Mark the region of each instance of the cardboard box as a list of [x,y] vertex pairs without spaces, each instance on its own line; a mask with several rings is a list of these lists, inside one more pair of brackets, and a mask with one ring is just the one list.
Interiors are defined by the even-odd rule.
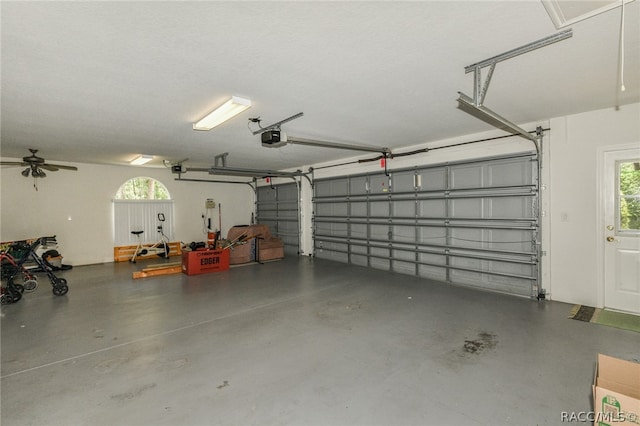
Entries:
[[265,248],[260,247],[259,254],[259,261],[266,261],[284,258],[284,251],[283,247],[279,247]]
[[640,424],[640,364],[615,358],[599,353],[593,385],[594,405],[594,424],[600,426],[628,426]]
[[260,239],[258,246],[258,257],[259,261],[266,261],[284,258],[284,247],[283,243],[281,239],[274,237],[267,239]]
[[250,240],[246,240],[244,243],[227,250],[228,252],[230,249],[230,265],[240,264],[253,262],[255,261],[256,239],[252,237]]
[[182,254],[182,272],[188,275],[191,275],[223,271],[229,269],[229,250],[196,250],[194,251],[184,251]]

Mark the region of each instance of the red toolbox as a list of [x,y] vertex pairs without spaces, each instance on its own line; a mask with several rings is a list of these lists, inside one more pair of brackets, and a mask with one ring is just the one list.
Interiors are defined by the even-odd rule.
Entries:
[[196,250],[194,251],[184,251],[182,254],[182,272],[188,275],[191,275],[223,271],[229,269],[229,250]]

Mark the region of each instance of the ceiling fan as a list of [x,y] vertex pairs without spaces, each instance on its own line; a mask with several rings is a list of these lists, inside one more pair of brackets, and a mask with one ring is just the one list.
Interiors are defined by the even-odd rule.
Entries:
[[[20,173],[27,178],[30,174],[34,179],[46,177],[46,173],[42,170],[54,171],[63,170],[77,170],[78,167],[46,163],[44,159],[35,154],[39,151],[36,149],[29,149],[31,155],[22,158],[22,161],[0,161],[0,165],[5,166],[28,166]],[[37,189],[35,182],[33,186]]]

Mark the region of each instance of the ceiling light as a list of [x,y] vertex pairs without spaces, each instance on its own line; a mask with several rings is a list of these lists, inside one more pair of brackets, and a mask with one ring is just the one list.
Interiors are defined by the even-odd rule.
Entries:
[[30,169],[29,167],[25,169],[20,173],[25,177],[28,177],[30,173]]
[[149,155],[140,155],[130,162],[131,165],[142,165],[147,163],[153,159],[153,156]]
[[251,100],[244,98],[233,96],[232,98],[219,107],[197,122],[193,124],[193,130],[210,130],[215,127],[232,118],[250,107],[251,107]]

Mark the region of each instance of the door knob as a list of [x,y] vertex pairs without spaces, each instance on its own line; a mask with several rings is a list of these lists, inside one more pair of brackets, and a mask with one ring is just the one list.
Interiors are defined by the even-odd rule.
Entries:
[[615,240],[616,239],[612,236],[609,236],[605,239],[609,242],[614,242]]
[[614,226],[612,225],[608,225],[606,228],[607,230],[612,231],[614,230]]

